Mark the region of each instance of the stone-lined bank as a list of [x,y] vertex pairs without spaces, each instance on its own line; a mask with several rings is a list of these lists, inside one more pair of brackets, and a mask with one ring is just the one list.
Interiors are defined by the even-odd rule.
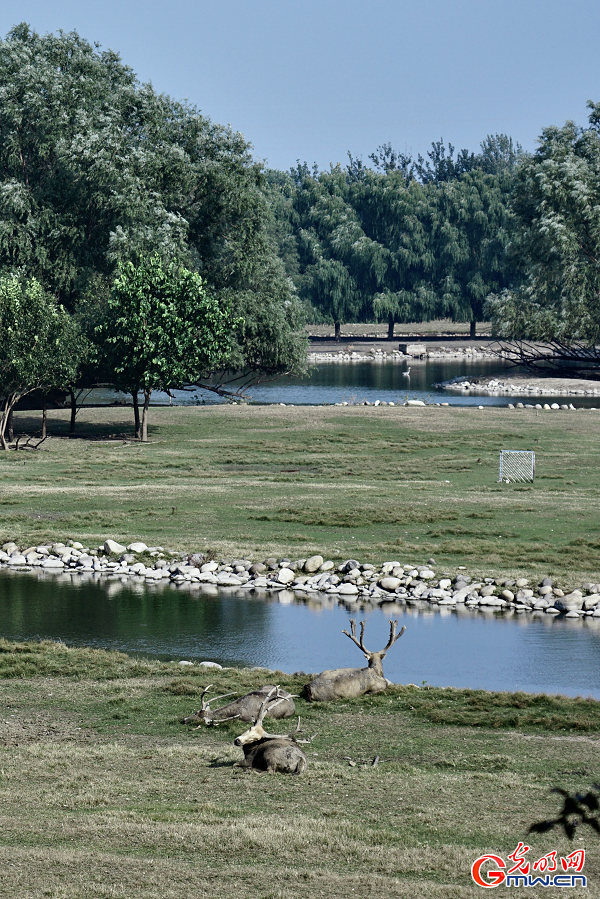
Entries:
[[455,577],[436,574],[431,560],[429,566],[404,564],[392,559],[378,566],[349,559],[337,565],[319,555],[297,560],[269,558],[260,563],[245,559],[216,561],[207,559],[203,553],[185,554],[136,542],[124,546],[110,539],[98,548],[84,547],[81,543],[71,540],[66,543],[54,543],[20,548],[13,542],[4,543],[0,552],[0,567],[20,572],[42,571],[66,574],[77,580],[85,576],[151,583],[164,581],[177,585],[207,585],[262,594],[269,591],[291,591],[299,597],[330,595],[349,607],[369,604],[390,609],[421,602],[443,607],[478,607],[500,611],[532,612],[576,618],[583,616],[600,617],[600,583],[587,583],[574,590],[564,590],[556,586],[550,577],[534,584],[524,578],[513,580],[489,577],[474,580],[461,569]]
[[386,350],[374,346],[367,351],[357,351],[352,348],[351,342],[347,342],[346,348],[333,351],[322,351],[311,349],[308,354],[308,360],[310,364],[322,363],[369,362],[404,362],[419,359],[429,359],[437,361],[463,359],[471,360],[498,359],[498,354],[484,347],[451,347],[437,346],[429,348],[424,344],[411,344],[403,345],[407,352],[400,349]]

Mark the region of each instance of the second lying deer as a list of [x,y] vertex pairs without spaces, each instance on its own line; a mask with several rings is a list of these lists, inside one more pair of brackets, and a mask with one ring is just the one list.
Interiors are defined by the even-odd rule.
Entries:
[[211,683],[204,690],[201,696],[201,708],[189,716],[183,719],[182,724],[197,724],[216,725],[225,721],[237,718],[243,721],[247,722],[256,720],[265,697],[270,696],[264,713],[274,718],[285,718],[294,714],[295,708],[293,695],[272,685],[266,685],[239,698],[217,709],[210,709],[211,703],[235,694],[231,693],[216,696],[209,700],[204,699],[212,687]]

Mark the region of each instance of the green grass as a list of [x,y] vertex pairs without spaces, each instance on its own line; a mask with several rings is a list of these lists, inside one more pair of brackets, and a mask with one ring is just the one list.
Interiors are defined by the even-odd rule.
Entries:
[[[154,899],[302,897],[331,899],[397,897],[466,897],[479,895],[469,876],[471,862],[491,850],[507,857],[533,822],[556,814],[559,801],[548,792],[556,784],[574,791],[597,781],[600,703],[590,700],[404,686],[378,696],[330,704],[312,704],[296,699],[304,735],[317,735],[306,750],[310,768],[302,778],[247,774],[232,766],[242,755],[232,742],[245,726],[230,721],[217,728],[186,728],[179,720],[197,707],[200,689],[212,680],[216,690],[244,692],[272,680],[297,693],[306,678],[249,670],[181,670],[176,664],[132,659],[124,655],[47,643],[1,643],[0,650],[0,858],[3,864],[0,896],[23,899],[46,896],[58,899]],[[589,896],[597,895],[600,861],[598,838],[586,833],[571,846],[558,832],[527,838],[535,858],[555,848],[562,854],[585,845]]]
[[[218,557],[304,557],[318,551],[335,560],[351,557],[376,563],[389,559],[425,564],[432,555],[440,569],[451,571],[464,564],[472,574],[554,576],[566,585],[600,580],[600,414],[586,411],[537,414],[535,410],[453,408],[285,407],[226,406],[151,409],[150,443],[142,446],[131,439],[131,411],[119,408],[82,410],[76,439],[67,439],[67,412],[53,413],[49,425],[54,436],[37,451],[0,454],[0,537],[26,543],[71,537],[93,546],[109,536],[126,542],[135,538],[174,549],[211,551]],[[497,484],[499,449],[534,449],[537,463],[535,485]],[[29,413],[17,413],[15,428],[32,432],[40,423]]]

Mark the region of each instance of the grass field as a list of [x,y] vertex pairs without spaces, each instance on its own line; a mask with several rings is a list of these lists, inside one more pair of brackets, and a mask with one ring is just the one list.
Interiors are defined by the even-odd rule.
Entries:
[[[493,851],[506,858],[533,822],[556,815],[560,804],[549,788],[586,789],[598,778],[600,703],[591,700],[399,686],[382,695],[325,705],[296,700],[304,734],[317,735],[306,749],[310,768],[301,778],[248,774],[232,766],[242,755],[232,741],[245,727],[232,721],[217,728],[187,729],[178,720],[199,706],[199,693],[208,680],[206,671],[91,650],[68,648],[59,644],[12,644],[0,639],[0,896],[7,899],[278,899],[331,899],[401,897],[405,899],[461,899],[481,894],[468,874],[474,858]],[[600,842],[597,835],[582,830],[571,845],[558,831],[527,838],[531,861],[555,849],[564,857],[575,848],[585,848],[588,889],[569,891],[568,895],[600,896]],[[209,673],[218,692],[243,691],[274,679],[296,694],[306,678],[257,671],[232,669]],[[544,895],[555,897],[565,892],[546,888]],[[515,889],[517,897],[533,892]]]
[[[135,539],[177,550],[211,550],[219,557],[304,557],[318,551],[335,560],[353,557],[373,563],[391,559],[420,564],[433,557],[439,570],[453,571],[461,564],[474,574],[552,576],[566,585],[600,581],[600,413],[587,411],[542,413],[504,408],[410,407],[267,407],[226,405],[211,407],[152,408],[148,445],[132,441],[131,411],[123,408],[82,410],[76,439],[68,439],[66,411],[50,414],[51,438],[37,451],[0,453],[1,537],[30,545],[46,539],[76,539],[93,546],[109,536],[125,542]],[[497,484],[499,449],[534,449],[537,463],[535,484]],[[25,412],[15,415],[16,431],[39,429],[38,419]]]
[[[318,899],[430,899],[461,899],[481,894],[468,874],[475,857],[494,850],[506,859],[533,822],[555,815],[559,805],[549,788],[586,789],[598,779],[600,704],[592,700],[395,685],[385,695],[322,706],[296,700],[305,735],[317,735],[307,750],[310,770],[300,778],[246,774],[232,766],[242,755],[232,742],[244,727],[231,722],[215,729],[187,730],[178,720],[198,707],[200,690],[211,680],[218,691],[245,690],[273,680],[297,694],[306,678],[251,670],[206,671],[55,644],[12,644],[0,639],[0,897],[9,899]],[[210,550],[219,557],[305,556],[318,551],[333,559],[425,561],[434,556],[439,572],[463,565],[473,574],[552,575],[565,585],[600,580],[599,442],[600,414],[585,412],[536,414],[534,410],[372,407],[218,407],[152,409],[149,444],[133,442],[129,409],[83,410],[76,439],[68,439],[66,413],[51,416],[52,437],[38,450],[0,454],[1,538],[25,544],[72,537],[92,546],[110,537],[127,542],[136,538],[174,550]],[[600,839],[584,831],[571,844],[557,832],[528,838],[532,860],[555,849],[562,855],[585,846],[588,887],[568,893],[600,897]],[[503,448],[536,450],[538,474],[534,485],[498,485],[498,451]],[[18,413],[15,427],[32,432],[40,423],[28,413]]]

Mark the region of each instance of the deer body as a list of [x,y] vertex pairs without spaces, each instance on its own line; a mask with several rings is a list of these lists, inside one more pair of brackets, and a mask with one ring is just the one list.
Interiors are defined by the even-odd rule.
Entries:
[[356,621],[351,619],[351,633],[343,631],[361,650],[369,662],[367,668],[340,668],[323,671],[304,687],[304,694],[309,701],[319,701],[323,702],[357,697],[361,695],[384,692],[389,684],[383,673],[382,661],[389,649],[405,631],[405,626],[396,635],[397,621],[390,621],[390,638],[384,650],[376,652],[366,650],[363,640],[364,636],[365,622],[361,622],[360,640],[356,636]]
[[383,675],[379,675],[375,669],[370,667],[360,668],[344,668],[325,670],[304,687],[305,697],[310,701],[319,701],[324,702],[339,699],[355,698],[361,695],[384,692],[387,688],[388,682]]
[[268,734],[262,724],[269,705],[282,700],[278,699],[280,692],[279,687],[273,687],[271,691],[264,697],[255,722],[252,727],[235,739],[234,745],[242,747],[244,754],[244,760],[237,763],[238,767],[250,770],[299,775],[307,769],[307,760],[295,737],[300,725],[299,718],[295,731],[289,734]]
[[[223,721],[238,718],[242,721],[249,722],[257,719],[262,703],[271,692],[278,689],[272,685],[266,685],[239,698],[216,710],[210,709],[210,703],[232,694],[225,694],[206,701],[204,697],[212,685],[209,685],[203,692],[201,700],[201,708],[190,716],[184,718],[182,723],[189,724],[197,724],[216,725]],[[276,719],[288,717],[294,714],[295,708],[293,696],[287,692],[280,689],[271,698],[267,706],[265,714]]]
[[[307,764],[306,756],[300,747],[293,739],[287,737],[277,738],[268,737],[242,745],[244,753],[244,760],[238,763],[238,767],[273,773],[282,773],[300,775],[306,770]],[[234,745],[240,745],[237,739]]]

